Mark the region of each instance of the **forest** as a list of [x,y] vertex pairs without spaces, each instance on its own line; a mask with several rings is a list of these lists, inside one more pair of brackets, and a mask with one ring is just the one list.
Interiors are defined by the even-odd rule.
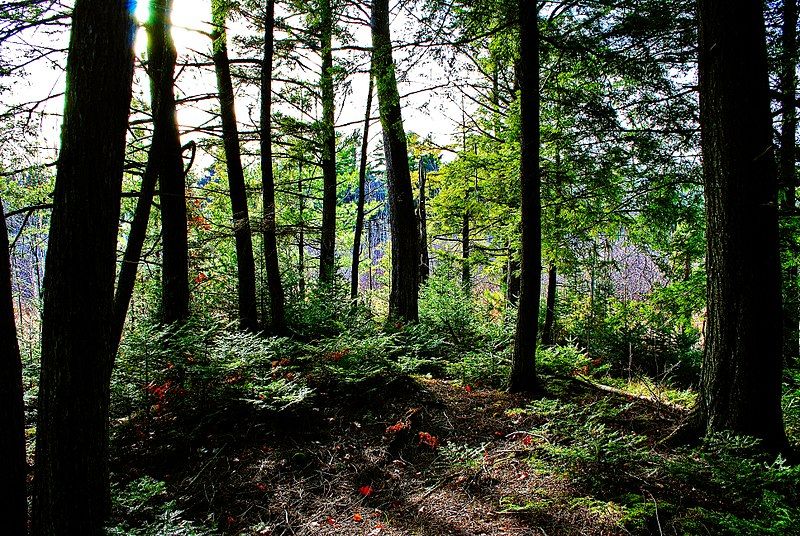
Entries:
[[399,535],[445,536],[664,535],[800,535],[800,204],[798,200],[798,1],[785,0],[0,0],[0,534],[12,536]]

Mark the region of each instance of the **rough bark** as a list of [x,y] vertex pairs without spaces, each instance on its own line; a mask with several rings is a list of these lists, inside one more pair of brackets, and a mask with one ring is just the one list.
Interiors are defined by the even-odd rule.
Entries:
[[427,228],[427,205],[426,194],[427,170],[424,162],[424,158],[420,158],[419,162],[418,177],[419,196],[418,199],[418,211],[419,229],[420,237],[419,241],[420,259],[419,276],[421,285],[426,282],[430,274],[430,262],[428,249]]
[[184,321],[189,315],[188,240],[185,183],[180,137],[177,121],[174,91],[174,76],[177,53],[172,39],[169,18],[172,8],[172,0],[150,0],[150,19],[148,23],[148,70],[150,75],[153,104],[154,142],[159,144],[162,152],[159,159],[160,205],[161,210],[163,250],[162,267],[162,291],[161,314],[162,321],[168,324]]
[[229,6],[229,0],[212,0],[212,51],[215,68],[220,105],[223,134],[223,141],[232,212],[236,252],[237,276],[238,311],[240,329],[254,331],[258,330],[255,266],[246,187],[240,149],[238,128],[235,111],[235,98],[228,55],[226,25]]
[[553,344],[554,340],[555,312],[555,307],[557,287],[557,270],[555,264],[551,263],[548,272],[548,283],[546,301],[546,305],[545,320],[541,337],[542,345],[548,346]]
[[[796,154],[797,115],[795,105],[795,98],[797,87],[797,31],[798,13],[796,0],[784,0],[783,5],[782,47],[780,62],[780,85],[782,117],[780,139],[779,166],[779,175],[784,191],[783,208],[786,213],[791,214],[796,210],[796,194],[797,182],[795,162]],[[798,284],[798,266],[791,266],[785,270],[784,279],[784,342],[783,351],[784,359],[787,364],[795,364],[800,354],[800,288]],[[789,255],[797,255],[794,251]]]
[[127,0],[77,0],[74,8],[67,65],[65,107],[44,278],[41,363],[32,523],[33,535],[99,535],[110,507],[108,463],[108,418],[111,366],[116,348],[113,338],[113,306],[117,237],[126,136],[131,95],[134,25]]
[[337,190],[335,120],[335,101],[333,71],[332,38],[333,32],[333,17],[332,0],[320,0],[319,6],[320,24],[320,44],[322,60],[320,82],[321,98],[323,115],[321,129],[323,191],[321,240],[320,249],[320,282],[329,286],[333,284],[335,272],[335,246]]
[[778,186],[773,152],[764,24],[761,1],[699,0],[699,57],[700,113],[707,227],[707,272],[708,276],[706,342],[699,397],[699,417],[706,432],[727,430],[760,438],[768,448],[783,448],[787,443],[782,420],[781,399],[782,351],[782,323],[777,201]]
[[0,431],[0,483],[0,518],[6,531],[13,535],[25,535],[27,530],[27,502],[26,483],[27,471],[22,370],[14,313],[8,235],[2,203],[0,199],[0,349]]
[[365,116],[362,137],[360,159],[357,208],[351,269],[351,290],[350,294],[351,300],[355,301],[358,295],[359,279],[359,272],[361,253],[361,240],[363,231],[367,164],[370,118],[371,117],[372,97],[374,86],[373,78],[370,74]]
[[540,191],[541,175],[539,165],[540,146],[539,75],[539,35],[537,23],[537,6],[535,0],[519,0],[520,18],[520,60],[519,67],[521,138],[521,247],[520,293],[509,389],[514,392],[535,392],[538,388],[535,361],[541,281],[541,206]]
[[272,99],[272,74],[274,51],[274,0],[267,0],[266,5],[263,61],[261,73],[261,95],[260,134],[263,216],[263,230],[264,254],[270,305],[271,332],[280,336],[286,332],[285,310],[285,296],[280,271],[276,232],[277,221],[275,199],[275,181],[272,163],[272,123],[271,119]]
[[376,82],[384,144],[389,203],[392,263],[389,308],[389,318],[402,321],[418,321],[418,301],[419,259],[418,254],[419,234],[414,209],[406,137],[403,125],[400,101],[392,55],[389,19],[389,0],[373,0],[371,23],[373,50],[372,69]]

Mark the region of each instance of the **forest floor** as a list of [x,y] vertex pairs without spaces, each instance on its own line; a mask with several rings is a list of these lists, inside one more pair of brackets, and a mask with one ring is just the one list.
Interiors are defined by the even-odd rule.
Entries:
[[[378,375],[353,385],[317,380],[313,402],[276,414],[238,400],[181,414],[165,410],[118,424],[114,432],[112,469],[117,489],[127,489],[127,527],[154,522],[146,503],[169,503],[171,512],[157,514],[187,520],[182,529],[170,529],[163,534],[205,534],[199,527],[215,527],[207,533],[278,535],[442,535],[719,534],[721,520],[748,516],[741,499],[725,479],[749,478],[746,472],[719,453],[704,456],[691,449],[671,450],[660,443],[687,413],[676,406],[605,391],[571,378],[548,379],[546,396],[535,401],[496,390],[418,376]],[[164,484],[149,494],[141,489],[142,477]],[[759,520],[750,522],[757,534]]]

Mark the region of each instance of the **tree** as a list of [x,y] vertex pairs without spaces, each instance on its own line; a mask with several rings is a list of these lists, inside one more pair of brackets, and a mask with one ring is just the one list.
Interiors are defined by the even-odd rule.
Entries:
[[188,254],[188,237],[185,192],[185,179],[174,92],[174,79],[177,54],[171,35],[171,27],[168,17],[172,9],[172,0],[150,0],[150,19],[148,23],[148,67],[151,83],[151,93],[153,101],[154,141],[159,147],[159,175],[163,249],[161,318],[167,324],[184,321],[189,313]]
[[743,1],[699,0],[699,62],[700,118],[707,221],[707,308],[706,343],[698,404],[701,424],[707,433],[728,430],[762,439],[766,447],[777,449],[787,446],[781,411],[782,348],[782,324],[777,202],[777,178],[773,152],[764,22],[761,2]]
[[519,71],[521,137],[521,257],[520,280],[521,284],[509,389],[515,392],[532,392],[538,388],[535,362],[541,279],[541,205],[540,190],[541,174],[539,166],[540,145],[539,120],[539,60],[537,3],[533,0],[519,0],[520,18],[520,48]]
[[321,60],[320,89],[322,108],[321,135],[323,187],[322,220],[320,252],[320,282],[329,286],[333,284],[335,272],[335,247],[337,190],[336,153],[334,73],[332,47],[332,41],[334,25],[332,0],[319,0],[319,31]]
[[267,0],[266,5],[264,25],[263,58],[261,73],[260,137],[263,211],[263,229],[264,253],[269,294],[272,332],[279,335],[285,333],[285,300],[279,265],[276,231],[275,179],[273,170],[272,139],[272,75],[274,52],[275,0]]
[[17,337],[12,290],[8,235],[2,203],[0,199],[0,347],[4,348],[0,356],[0,430],[4,430],[0,437],[0,482],[4,482],[0,498],[0,518],[9,534],[24,535],[27,530],[27,504],[26,483],[27,471],[22,372],[22,366]]
[[34,535],[99,534],[110,507],[108,464],[108,418],[111,369],[116,348],[113,338],[113,306],[117,235],[126,133],[132,90],[134,25],[127,0],[77,0],[74,8],[67,66],[65,105],[44,281],[40,381],[32,526]]
[[227,33],[225,27],[229,10],[229,0],[212,0],[212,54],[216,75],[223,132],[223,142],[230,194],[236,250],[237,276],[238,308],[240,329],[254,331],[258,330],[255,266],[246,187],[239,143],[239,135],[235,111],[235,100],[227,48]]
[[414,208],[406,137],[403,125],[400,101],[393,59],[389,19],[389,0],[373,0],[371,22],[373,51],[372,70],[376,83],[385,152],[390,218],[392,267],[389,306],[389,319],[416,321],[418,317],[419,258],[418,253],[419,233]]
[[361,241],[363,230],[366,191],[367,157],[369,137],[369,129],[371,117],[372,100],[374,85],[372,76],[370,75],[365,115],[360,153],[360,159],[358,181],[358,194],[351,270],[351,288],[350,297],[353,302],[357,298],[359,282],[359,270],[361,255]]

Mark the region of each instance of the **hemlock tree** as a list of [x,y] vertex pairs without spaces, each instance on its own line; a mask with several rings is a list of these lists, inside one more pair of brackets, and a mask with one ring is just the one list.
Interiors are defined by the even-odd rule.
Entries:
[[276,233],[275,179],[273,170],[272,131],[272,76],[274,53],[275,0],[267,0],[265,8],[264,29],[263,60],[261,71],[260,136],[263,213],[262,229],[265,265],[270,304],[271,326],[272,332],[278,335],[284,334],[286,328],[285,319],[285,298],[280,272]]
[[[360,154],[360,159],[358,179],[358,193],[356,213],[356,218],[352,256],[351,273],[351,283],[350,298],[353,302],[357,299],[359,283],[359,270],[361,255],[361,240],[363,231],[366,191],[366,181],[369,135],[369,130],[371,119],[372,98],[374,86],[373,78],[370,73],[364,123],[363,127]],[[368,248],[372,246],[368,243]]]
[[225,27],[229,10],[229,0],[212,0],[212,56],[215,67],[222,124],[224,153],[228,179],[235,239],[237,274],[238,310],[240,329],[254,331],[258,330],[255,264],[254,259],[246,187],[239,143],[239,135],[235,111],[235,100],[227,48],[227,35]]
[[177,54],[172,38],[169,18],[172,8],[172,0],[150,0],[150,19],[148,23],[148,68],[150,75],[153,106],[154,142],[159,148],[159,176],[163,250],[161,316],[164,323],[182,322],[189,314],[188,254],[188,237],[184,171],[174,92],[174,79]]
[[760,438],[768,448],[779,449],[787,445],[781,410],[782,348],[782,321],[777,202],[778,186],[773,152],[764,22],[761,2],[753,0],[699,0],[699,60],[700,114],[707,225],[707,312],[706,342],[698,404],[700,421],[706,433],[727,430]]
[[535,362],[541,280],[541,201],[540,192],[541,174],[539,166],[540,145],[538,28],[536,0],[519,0],[520,20],[520,49],[519,72],[521,137],[520,177],[521,183],[521,247],[520,292],[509,389],[514,392],[534,392],[538,387]]
[[318,6],[320,46],[321,61],[320,90],[322,108],[321,135],[322,154],[321,163],[323,178],[322,222],[321,233],[319,275],[320,283],[329,286],[333,284],[335,272],[335,247],[337,191],[334,76],[332,42],[334,26],[333,13],[333,0],[319,0]]
[[372,73],[375,78],[383,136],[389,201],[391,241],[391,283],[389,303],[389,320],[418,321],[418,310],[419,259],[418,254],[419,231],[414,206],[414,196],[411,183],[406,136],[402,119],[400,100],[392,55],[389,18],[389,0],[373,0],[372,6],[371,25],[373,50],[372,63]]
[[128,0],[77,0],[74,8],[67,65],[65,106],[44,280],[40,382],[32,523],[34,535],[100,534],[110,507],[108,448],[110,377],[115,350],[113,308],[118,222],[134,59],[132,44],[135,30]]
[[0,348],[0,422],[0,474],[0,518],[6,531],[10,534],[25,535],[27,528],[27,505],[26,482],[27,471],[22,371],[22,366],[17,337],[12,290],[8,235],[2,203],[0,199]]

